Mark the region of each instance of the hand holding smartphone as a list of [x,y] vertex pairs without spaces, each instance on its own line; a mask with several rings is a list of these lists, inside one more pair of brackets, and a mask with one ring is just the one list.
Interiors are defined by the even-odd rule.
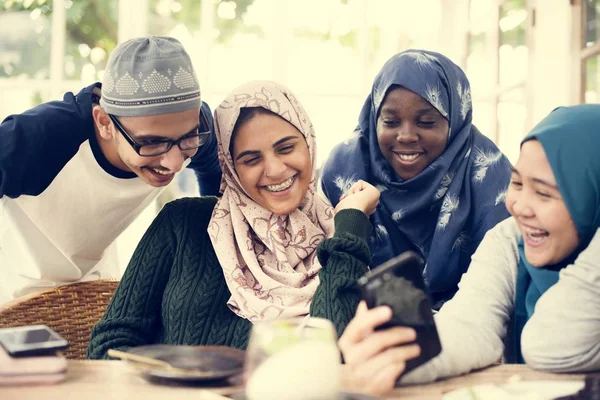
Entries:
[[437,356],[441,351],[441,347],[423,276],[424,263],[422,258],[411,250],[394,258],[373,269],[358,280],[362,295],[369,309],[382,305],[389,306],[392,310],[393,315],[390,321],[378,327],[378,330],[385,329],[395,326],[413,327],[417,334],[416,343],[421,347],[421,354],[416,358],[407,361],[404,374]]

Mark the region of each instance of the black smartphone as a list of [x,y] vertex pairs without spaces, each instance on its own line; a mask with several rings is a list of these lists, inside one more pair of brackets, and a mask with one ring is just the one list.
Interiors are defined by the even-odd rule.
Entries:
[[394,326],[404,326],[413,328],[416,332],[417,336],[415,343],[421,347],[421,353],[417,358],[407,361],[404,374],[437,356],[441,351],[441,346],[423,276],[424,261],[416,252],[408,251],[384,263],[368,272],[357,281],[368,308],[386,305],[392,309],[393,315],[390,321],[378,327],[378,330],[384,329]]
[[0,328],[0,344],[11,357],[37,356],[40,355],[53,355],[57,351],[66,349],[69,345],[68,341],[63,338],[57,333],[47,326],[43,325],[34,325],[30,326],[26,326],[10,328]]

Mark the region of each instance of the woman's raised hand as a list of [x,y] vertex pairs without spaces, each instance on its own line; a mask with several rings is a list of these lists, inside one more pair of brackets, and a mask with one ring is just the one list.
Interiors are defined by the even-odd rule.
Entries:
[[407,344],[416,340],[416,333],[412,328],[404,327],[395,327],[384,330],[375,331],[376,327],[390,320],[393,314],[389,307],[378,307],[368,310],[365,304],[362,300],[359,305],[355,316],[346,328],[338,342],[339,347],[344,357],[347,368],[345,375],[345,381],[355,390],[371,394],[381,395],[392,390],[398,378],[405,368],[407,360],[417,357],[420,353],[420,347],[415,344]]
[[378,204],[379,204],[380,193],[377,188],[365,181],[359,180],[347,191],[340,197],[339,202],[335,208],[336,213],[343,209],[357,209],[362,211],[368,216],[374,213]]

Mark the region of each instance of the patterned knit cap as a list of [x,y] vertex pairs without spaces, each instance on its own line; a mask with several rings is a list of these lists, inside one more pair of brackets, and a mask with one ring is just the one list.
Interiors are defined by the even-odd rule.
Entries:
[[119,45],[111,54],[102,83],[102,95],[99,103],[107,113],[119,116],[144,116],[179,112],[200,108],[201,102],[199,85],[189,56],[179,41],[171,37],[161,36],[150,36],[129,40]]

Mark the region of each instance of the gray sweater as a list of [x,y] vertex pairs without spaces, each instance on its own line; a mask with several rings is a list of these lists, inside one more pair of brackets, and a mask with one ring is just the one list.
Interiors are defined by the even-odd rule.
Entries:
[[[521,234],[513,217],[498,224],[488,232],[473,256],[468,272],[463,275],[459,285],[459,290],[452,300],[448,301],[435,316],[437,326],[443,350],[439,356],[403,377],[401,383],[417,383],[430,382],[440,378],[457,375],[491,365],[502,357],[507,329],[514,307],[516,279],[519,256],[517,244]],[[582,372],[600,369],[600,229],[588,247],[579,256],[574,263],[561,271],[559,281],[541,296],[536,304],[534,313],[525,326],[520,341],[525,362],[532,368],[552,372]]]

